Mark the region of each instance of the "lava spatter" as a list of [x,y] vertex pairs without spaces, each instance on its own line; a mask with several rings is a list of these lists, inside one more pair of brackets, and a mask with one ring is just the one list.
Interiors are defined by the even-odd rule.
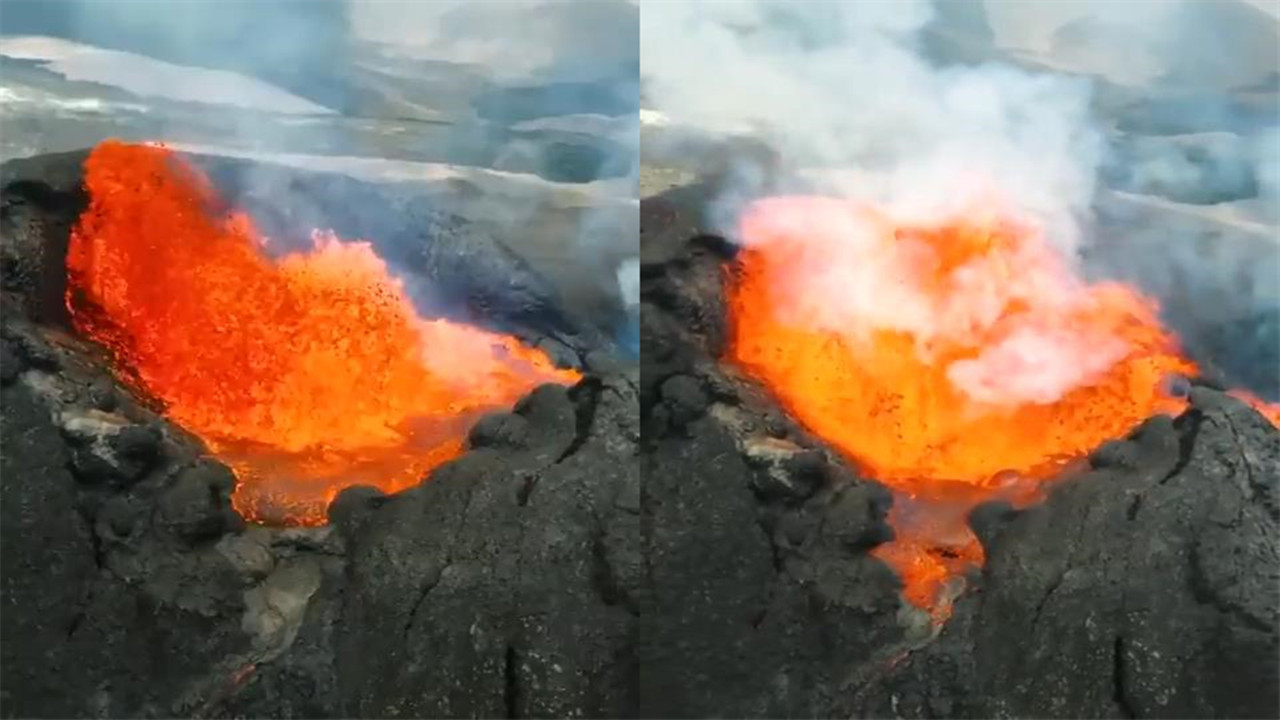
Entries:
[[240,478],[234,504],[247,518],[295,524],[322,524],[328,501],[344,486],[360,482],[392,492],[417,482],[433,467],[461,453],[467,425],[480,413],[510,404],[541,382],[576,382],[578,373],[556,368],[544,354],[509,337],[451,321],[419,318],[403,287],[367,242],[345,241],[328,232],[314,232],[312,249],[271,258],[248,216],[225,207],[206,178],[165,148],[108,141],[97,146],[85,164],[85,183],[91,203],[72,232],[68,255],[68,305],[76,331],[110,349],[118,371],[143,393],[157,400],[168,417],[200,437]]

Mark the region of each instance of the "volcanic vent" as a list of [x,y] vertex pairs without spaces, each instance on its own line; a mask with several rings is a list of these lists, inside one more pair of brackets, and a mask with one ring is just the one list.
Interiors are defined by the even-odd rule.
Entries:
[[344,485],[367,484],[391,493],[416,483],[433,467],[460,454],[466,429],[484,412],[510,404],[541,382],[574,383],[577,371],[557,369],[542,351],[524,346],[516,339],[445,319],[419,318],[403,286],[367,242],[348,241],[315,229],[312,249],[270,257],[271,243],[242,212],[228,210],[204,177],[163,148],[106,142],[89,156],[84,177],[91,205],[72,232],[68,256],[68,305],[76,331],[110,349],[118,371],[130,378],[137,390],[158,400],[169,418],[198,435],[240,478],[234,505],[247,519],[299,524],[321,524],[328,505]]
[[[1127,284],[1086,282],[1034,228],[996,206],[969,209],[942,223],[913,223],[873,207],[829,197],[772,197],[754,202],[739,217],[738,244],[704,230],[702,217],[721,189],[697,184],[644,200],[642,210],[644,356],[642,409],[655,519],[654,577],[661,578],[656,624],[687,628],[679,640],[706,649],[706,657],[770,657],[769,668],[662,653],[660,636],[651,648],[662,658],[654,678],[655,716],[692,704],[707,713],[754,715],[951,716],[1266,715],[1280,698],[1272,661],[1277,633],[1273,542],[1280,445],[1274,407],[1243,391],[1216,390],[1161,323],[1157,304]],[[693,577],[679,544],[722,549],[724,572],[706,580]],[[700,678],[685,691],[679,678]]]
[[[899,538],[876,551],[905,579],[907,597],[943,620],[950,612],[944,586],[981,562],[983,549],[965,526],[964,516],[979,502],[1001,499],[1021,505],[1035,498],[1041,484],[1109,439],[1121,437],[1151,415],[1185,410],[1185,396],[1174,395],[1175,377],[1195,374],[1196,366],[1180,355],[1175,339],[1160,326],[1156,304],[1122,283],[1085,284],[1034,226],[1018,223],[997,208],[973,208],[938,226],[914,227],[852,203],[824,197],[784,197],[762,200],[745,212],[740,231],[745,248],[732,275],[728,299],[729,341],[727,359],[767,387],[797,420],[900,495],[891,519]],[[1246,398],[1274,417],[1280,409]]]
[[0,529],[3,533],[2,709],[4,716],[296,717],[622,715],[635,704],[630,678],[637,562],[636,371],[605,330],[612,318],[582,316],[561,302],[558,288],[477,225],[440,209],[446,200],[430,186],[375,182],[236,159],[170,152],[156,147],[104,143],[92,151],[19,159],[0,166],[0,312]]

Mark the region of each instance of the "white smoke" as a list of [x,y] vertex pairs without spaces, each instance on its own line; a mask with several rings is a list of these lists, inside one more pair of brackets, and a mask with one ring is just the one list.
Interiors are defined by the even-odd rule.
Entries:
[[[978,211],[1026,223],[1070,259],[1079,249],[1105,142],[1090,115],[1091,88],[1087,81],[993,64],[939,67],[924,56],[921,32],[934,16],[926,2],[786,3],[758,1],[733,3],[645,3],[641,9],[642,74],[648,106],[676,124],[760,138],[776,151],[782,166],[771,168],[785,191],[787,183],[873,206],[895,223],[929,226]],[[1046,268],[1018,257],[982,256],[951,272],[941,295],[920,271],[939,262],[927,244],[900,240],[851,208],[846,212],[821,203],[809,206],[775,206],[770,213],[752,214],[752,243],[783,236],[802,237],[815,252],[802,252],[791,275],[775,288],[776,309],[788,322],[839,333],[855,344],[873,330],[909,331],[926,359],[935,343],[962,337],[990,337],[1006,306],[1029,300],[1038,312],[1017,323],[1004,320],[983,353],[948,368],[952,381],[978,403],[1051,402],[1124,357],[1125,346],[1109,338],[1083,337],[1069,325],[1070,308],[1089,301],[1072,275],[1052,269],[1033,275],[1022,268]],[[721,231],[734,238],[761,169],[747,163],[711,212]]]
[[1095,379],[1128,354],[1129,349],[1123,341],[1109,336],[1098,336],[1093,344],[1082,346],[1079,337],[1063,330],[1046,330],[1018,325],[1012,332],[974,358],[955,362],[948,367],[948,378],[976,401],[992,405],[1025,402],[1047,404],[1054,402],[1070,391]]
[[876,202],[913,218],[941,217],[995,189],[1011,207],[1044,225],[1054,243],[1070,251],[1082,241],[1078,218],[1088,210],[1103,140],[1089,118],[1090,87],[1083,80],[1027,72],[1002,65],[936,68],[921,54],[919,34],[932,17],[931,5],[920,1],[853,3],[782,3],[757,0],[731,3],[644,3],[641,15],[642,74],[650,106],[678,123],[731,132],[749,132],[768,141],[796,176],[818,168],[857,169],[856,179],[827,172],[818,183],[823,189]]
[[636,308],[640,301],[640,280],[639,276],[640,266],[639,259],[629,258],[620,263],[616,271],[617,280],[620,287],[624,303],[628,309]]

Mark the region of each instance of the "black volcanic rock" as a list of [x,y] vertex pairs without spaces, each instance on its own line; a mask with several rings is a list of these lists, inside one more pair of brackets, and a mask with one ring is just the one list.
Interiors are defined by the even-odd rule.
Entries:
[[1280,534],[1280,433],[1249,407],[1215,391],[1197,390],[1193,407],[1175,423],[1163,418],[1125,442],[1140,460],[1132,467],[1103,467],[1062,482],[1045,503],[1018,514],[987,545],[988,562],[979,589],[965,600],[936,644],[915,654],[879,682],[866,705],[846,709],[863,716],[940,717],[939,707],[970,717],[1273,717],[1279,705],[1280,558],[1274,541]]
[[191,704],[206,684],[219,682],[228,669],[222,664],[240,657],[250,641],[241,629],[241,587],[232,568],[211,546],[195,553],[172,545],[150,525],[143,495],[155,491],[160,477],[145,479],[129,494],[117,494],[88,516],[78,498],[83,492],[68,471],[70,448],[51,418],[49,400],[25,381],[3,388],[0,501],[0,542],[4,543],[2,677],[0,711],[6,717],[122,716],[189,714],[199,708]]
[[702,415],[708,406],[708,399],[700,384],[694,379],[685,375],[676,375],[665,381],[661,388],[662,397],[671,423],[677,427],[683,427]]
[[219,537],[224,531],[227,517],[231,510],[230,497],[236,483],[236,478],[225,466],[211,462],[202,462],[179,471],[158,498],[156,509],[158,523],[172,534],[186,541],[194,543]]
[[402,715],[414,717],[468,716],[509,717],[584,715],[618,717],[634,706],[632,639],[634,617],[628,590],[638,584],[637,514],[628,497],[638,494],[638,470],[624,448],[635,443],[634,392],[628,382],[608,384],[588,406],[575,408],[563,388],[535,392],[526,406],[532,450],[501,452],[486,446],[436,471],[431,482],[401,495],[374,512],[351,543],[346,589],[334,641],[343,715],[359,717]]
[[473,427],[468,438],[469,445],[474,448],[494,446],[522,448],[527,446],[529,432],[528,421],[521,415],[506,412],[490,414],[480,419]]
[[888,568],[862,551],[849,549],[847,535],[862,532],[840,522],[874,523],[873,496],[866,486],[849,485],[819,495],[775,524],[752,490],[753,471],[741,455],[731,433],[709,416],[687,425],[684,435],[657,439],[643,458],[646,489],[644,512],[649,528],[644,540],[649,584],[640,620],[641,712],[642,717],[830,717],[852,676],[901,644],[904,632],[896,623],[898,583]]
[[[79,434],[92,411],[76,406],[100,377],[27,369],[3,389],[1,540],[4,548],[3,679],[0,712],[4,717],[261,716],[296,717],[628,715],[636,705],[635,623],[642,582],[635,374],[588,378],[576,387],[540,386],[519,403],[507,423],[524,423],[523,441],[488,443],[437,469],[424,485],[390,496],[354,487],[333,503],[334,529],[245,527],[228,503],[235,477],[154,415],[144,427],[168,428],[151,465],[131,484],[86,484],[71,473],[73,454],[103,439]],[[153,439],[146,430],[119,447],[130,453]],[[148,413],[124,394],[120,413],[132,417]],[[9,332],[38,333],[39,329],[10,322]]]
[[62,689],[69,684],[62,671],[73,659],[65,642],[82,621],[83,608],[98,570],[91,528],[75,509],[76,483],[66,468],[68,452],[62,438],[30,391],[18,385],[0,390],[4,411],[0,416],[0,436],[3,440],[4,473],[0,488],[0,520],[4,552],[3,594],[7,612],[0,614],[0,626],[4,640],[0,647],[5,673],[0,695],[6,716],[34,715],[69,716],[76,703]]

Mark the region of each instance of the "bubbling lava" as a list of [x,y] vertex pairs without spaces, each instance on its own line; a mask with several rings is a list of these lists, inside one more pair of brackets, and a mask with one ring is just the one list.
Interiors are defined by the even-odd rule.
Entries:
[[[1196,366],[1180,354],[1175,338],[1159,324],[1156,304],[1122,283],[1084,283],[1062,255],[1035,228],[989,208],[977,208],[940,224],[912,225],[850,201],[820,197],[774,197],[754,203],[740,218],[741,254],[729,277],[730,362],[767,387],[792,416],[897,493],[889,519],[897,538],[873,551],[902,577],[905,597],[943,622],[967,572],[984,562],[982,547],[967,525],[967,514],[977,503],[998,498],[1021,505],[1034,499],[1045,482],[1108,439],[1122,436],[1153,414],[1182,412],[1187,401],[1169,391],[1171,375],[1194,375]],[[1278,410],[1241,395],[1273,419]]]
[[84,166],[90,205],[72,232],[68,254],[67,303],[76,331],[108,348],[118,372],[138,390],[159,402],[170,419],[197,435],[240,479],[232,503],[249,520],[302,525],[323,524],[328,502],[345,486],[368,483],[391,493],[419,482],[428,471],[462,452],[466,430],[479,414],[509,405],[541,382],[576,383],[578,373],[556,368],[545,354],[510,337],[452,321],[419,318],[404,289],[367,242],[347,242],[328,232],[314,232],[312,249],[272,258],[265,252],[266,240],[243,213],[227,211],[205,177],[163,147],[106,141],[95,148]]

